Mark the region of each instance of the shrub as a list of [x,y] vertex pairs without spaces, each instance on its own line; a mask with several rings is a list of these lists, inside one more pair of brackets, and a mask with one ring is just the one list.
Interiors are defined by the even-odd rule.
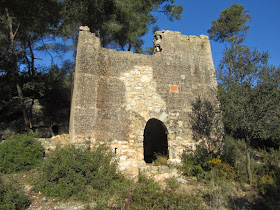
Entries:
[[37,164],[41,162],[44,156],[44,149],[42,145],[35,139],[34,135],[17,134],[6,140],[0,144],[0,173],[10,173],[22,171],[27,170],[34,168]]
[[216,179],[224,179],[233,180],[237,177],[236,176],[235,170],[233,166],[226,162],[224,160],[223,156],[219,155],[218,153],[210,152],[204,147],[202,147],[198,146],[196,150],[191,153],[187,154],[188,153],[184,153],[182,157],[182,165],[181,169],[184,174],[190,176],[196,176],[197,178]]
[[167,185],[167,189],[171,191],[175,191],[180,188],[180,184],[177,180],[176,178],[172,177],[173,178],[169,178],[165,180],[165,181]]
[[254,171],[253,169],[254,179],[255,185],[258,191],[263,195],[268,196],[272,198],[278,198],[280,194],[280,182],[279,178],[280,174],[280,149],[277,150],[273,149],[269,149],[266,151],[267,150],[262,150],[261,149],[260,154],[254,166]]
[[230,207],[231,203],[229,201],[233,198],[233,194],[234,184],[223,179],[218,179],[214,180],[213,178],[213,180],[206,182],[207,187],[203,193],[205,195],[203,195],[208,207],[210,207],[207,209],[236,209],[236,206]]
[[19,189],[15,188],[11,183],[5,183],[0,177],[0,209],[6,210],[17,209],[26,209],[30,205],[30,201],[28,199],[24,194],[24,192]]
[[190,176],[196,176],[200,178],[204,177],[206,171],[209,171],[211,168],[209,161],[211,161],[214,157],[214,153],[212,152],[208,152],[208,150],[204,147],[198,146],[196,150],[191,152],[192,153],[183,153],[182,158],[182,165],[181,169],[184,174]]
[[35,183],[36,188],[48,196],[61,198],[62,199],[72,198],[77,200],[94,201],[96,209],[109,209],[113,208],[120,209],[199,209],[202,205],[202,199],[199,197],[190,196],[183,194],[176,193],[171,189],[177,188],[179,184],[171,181],[168,185],[170,190],[163,190],[159,184],[143,175],[139,174],[139,179],[136,183],[131,180],[127,179],[117,171],[117,163],[112,153],[107,151],[106,147],[100,146],[93,152],[84,149],[71,147],[58,148],[46,159],[39,170],[39,175]]
[[117,171],[117,163],[112,153],[107,151],[107,149],[103,146],[98,147],[94,152],[72,146],[68,146],[70,147],[58,148],[45,160],[40,169],[41,178],[37,180],[35,184],[39,190],[43,192],[48,196],[64,199],[71,197],[78,199],[85,200],[89,199],[92,195],[109,188],[114,180],[121,179]]
[[198,196],[190,196],[186,194],[182,194],[176,193],[172,191],[168,192],[160,187],[158,183],[155,182],[151,179],[141,174],[140,173],[138,181],[135,186],[129,194],[129,198],[125,199],[126,203],[126,208],[129,209],[202,209],[202,199]]
[[136,183],[130,180],[127,180],[123,182],[115,181],[112,187],[107,189],[104,191],[99,193],[100,196],[96,202],[95,209],[202,209],[202,198],[198,196],[190,196],[186,194],[182,193],[176,193],[169,188],[170,190],[167,191],[161,188],[160,185],[144,175],[140,174],[137,182]]
[[275,186],[275,175],[273,171],[268,174],[270,175],[265,175],[261,177],[260,178],[258,182],[258,188],[259,190],[263,195],[267,193],[267,189],[268,190]]
[[223,154],[222,159],[229,164],[234,167],[235,172],[236,176],[236,180],[240,181],[241,182],[248,182],[248,178],[246,166],[246,143],[243,141],[238,139],[234,139],[234,138],[230,136],[226,136],[225,139],[225,145]]
[[225,162],[221,162],[221,164],[217,165],[211,169],[210,174],[207,174],[207,177],[213,179],[217,181],[217,180],[221,179],[233,181],[236,179],[236,173],[234,167],[229,164]]

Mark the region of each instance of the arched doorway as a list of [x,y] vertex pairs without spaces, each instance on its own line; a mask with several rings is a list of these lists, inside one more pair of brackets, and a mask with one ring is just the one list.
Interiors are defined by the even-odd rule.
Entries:
[[154,118],[148,120],[144,130],[144,161],[147,163],[151,163],[155,160],[157,155],[166,156],[168,159],[168,145],[167,136],[168,132],[166,127],[163,122]]

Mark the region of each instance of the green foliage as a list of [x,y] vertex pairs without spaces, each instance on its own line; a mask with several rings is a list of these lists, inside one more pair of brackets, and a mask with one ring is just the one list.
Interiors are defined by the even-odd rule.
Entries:
[[42,103],[46,109],[53,122],[61,124],[67,123],[69,120],[69,115],[71,100],[71,76],[70,72],[72,71],[74,64],[68,60],[63,63],[61,68],[55,65],[51,66],[46,72],[38,76],[39,81],[43,83],[43,94],[41,97],[37,97]]
[[234,167],[236,175],[236,181],[239,181],[243,183],[248,181],[248,177],[246,171],[246,159],[244,155],[246,152],[246,143],[243,141],[238,139],[234,139],[234,138],[230,136],[226,136],[225,139],[225,146],[223,152],[223,159],[232,166]]
[[[5,94],[4,98],[9,100],[13,96],[17,95],[21,104],[21,108],[25,130],[29,130],[30,121],[24,103],[24,97],[22,91],[22,87],[24,83],[22,80],[21,74],[23,73],[22,69],[26,68],[26,73],[29,77],[30,83],[37,72],[35,65],[35,57],[34,52],[36,44],[41,40],[52,33],[54,28],[56,27],[60,20],[60,3],[56,0],[39,0],[35,3],[31,0],[24,0],[20,1],[12,0],[8,2],[6,1],[0,1],[0,41],[1,45],[0,54],[1,61],[3,60],[0,65],[1,69],[1,75],[6,76],[9,88],[5,88]],[[26,85],[33,89],[32,85]],[[12,92],[7,92],[7,90]]]
[[113,183],[112,187],[107,189],[103,192],[99,192],[96,209],[109,209],[113,208],[120,209],[202,209],[202,201],[201,197],[197,196],[190,196],[186,194],[182,193],[178,193],[173,191],[180,186],[175,180],[169,181],[173,183],[168,185],[167,191],[161,188],[159,184],[154,181],[153,179],[149,178],[142,174],[140,174],[136,183],[130,180],[126,180],[121,182],[117,181]]
[[213,157],[214,159],[214,153],[212,152],[208,152],[207,148],[199,146],[197,146],[196,150],[189,153],[186,153],[186,152],[182,154],[182,167],[181,169],[184,174],[189,176],[193,176],[204,177],[205,173],[205,171],[209,171],[211,168],[207,161],[210,161]]
[[280,194],[280,183],[279,179],[280,173],[280,149],[276,150],[277,149],[269,149],[267,150],[260,150],[260,154],[256,157],[256,163],[254,164],[254,168],[253,172],[254,176],[254,183],[257,189],[262,195],[276,199],[279,198]]
[[30,202],[26,196],[25,196],[23,191],[15,187],[9,182],[4,182],[0,176],[0,209],[3,210],[12,210],[27,209],[31,203]]
[[220,84],[219,91],[219,96],[225,129],[227,134],[239,139],[243,139],[247,145],[246,153],[247,171],[250,184],[252,184],[252,172],[250,152],[252,144],[257,145],[254,141],[261,140],[269,140],[274,142],[278,142],[279,126],[280,117],[279,112],[279,100],[280,69],[273,66],[268,66],[268,60],[269,54],[266,52],[260,52],[255,49],[253,50],[241,43],[245,41],[245,38],[249,27],[245,24],[250,20],[250,16],[244,11],[244,7],[234,3],[232,6],[221,12],[219,19],[217,21],[213,21],[211,29],[209,30],[210,38],[220,42],[228,42],[232,44],[224,50],[224,55],[218,68],[218,80]]
[[[277,182],[279,184],[276,177],[279,176],[280,165],[279,161],[280,157],[280,151],[272,148],[267,149],[257,149],[253,151],[252,163],[251,168],[253,176],[253,183],[259,191],[263,194],[267,194],[266,187],[273,189],[272,185],[277,188]],[[249,181],[246,172],[246,159],[244,155],[246,151],[246,143],[241,140],[235,139],[232,137],[228,136],[225,138],[226,144],[223,153],[223,158],[226,162],[230,163],[230,165],[234,167],[236,174],[236,181],[243,183]]]
[[230,42],[232,45],[224,50],[224,55],[218,68],[219,94],[223,116],[223,120],[227,134],[246,141],[249,147],[251,142],[257,139],[271,139],[278,135],[279,121],[279,103],[277,99],[279,99],[280,69],[272,66],[268,66],[269,53],[265,52],[260,52],[254,48],[253,50],[246,46],[241,44],[245,39],[248,29],[246,25],[250,18],[243,6],[234,3],[232,6],[221,12],[219,19],[212,22],[212,26],[209,31],[210,37],[216,41],[225,42]]
[[235,41],[242,42],[245,38],[246,37],[249,26],[247,26],[247,23],[251,18],[247,11],[244,11],[244,6],[234,3],[234,4],[221,12],[218,19],[217,20],[213,20],[212,23],[211,30],[210,28],[207,32],[209,33],[211,39],[218,42],[225,42],[229,41],[230,42]]
[[222,179],[211,179],[213,180],[207,182],[207,187],[203,197],[207,203],[209,209],[235,209],[237,205],[230,206],[230,199],[234,198],[232,193],[233,187],[232,183],[226,180]]
[[22,171],[31,169],[38,165],[42,160],[44,156],[44,149],[42,145],[36,140],[34,136],[31,135],[17,134],[6,140],[0,144],[0,173],[10,173]]
[[[280,172],[280,150],[278,149],[268,148],[270,149],[257,149],[253,151],[253,155],[251,167],[253,179],[253,184],[256,190],[265,198],[275,199],[277,200],[280,195],[280,184],[279,180]],[[229,176],[234,175],[231,180],[235,180],[241,183],[247,183],[248,179],[246,172],[246,159],[244,155],[243,155],[246,151],[246,142],[227,136],[225,139],[226,143],[223,153],[223,160],[230,164],[230,168],[224,166],[219,172],[219,177],[224,175]],[[231,173],[233,168],[234,170],[235,174]]]
[[264,175],[259,178],[258,183],[258,189],[263,195],[267,193],[267,191],[272,189],[275,185],[276,178],[274,173],[272,170],[268,175]]
[[181,194],[173,192],[174,191],[168,192],[161,188],[158,183],[154,182],[153,180],[143,175],[139,174],[139,179],[129,196],[126,200],[127,208],[132,209],[202,209],[202,201],[200,197],[196,196],[196,197],[185,194]]
[[58,148],[45,160],[40,169],[41,176],[36,183],[37,188],[48,196],[57,197],[64,199],[74,196],[74,198],[86,200],[97,191],[101,191],[111,187],[113,181],[120,179],[120,175],[117,172],[117,164],[112,154],[106,150],[106,148],[102,146],[99,147],[93,152],[72,146],[68,147]]
[[216,179],[235,180],[236,176],[235,170],[233,166],[225,161],[226,157],[219,155],[219,153],[210,152],[204,147],[198,146],[195,151],[194,151],[190,153],[183,153],[182,158],[182,164],[181,169],[184,174],[190,176],[196,176],[197,178],[208,179]]
[[45,161],[40,170],[35,182],[35,187],[47,196],[56,197],[63,199],[72,198],[77,200],[94,201],[97,209],[112,208],[139,209],[187,209],[191,208],[202,209],[202,198],[173,192],[180,186],[175,180],[169,181],[168,187],[168,191],[161,188],[159,184],[141,174],[139,176],[138,182],[134,182],[123,177],[124,176],[117,172],[117,165],[113,155],[102,146],[98,147],[94,152],[72,147],[59,148],[54,151]]
[[127,49],[129,52],[134,46],[136,51],[140,51],[143,41],[141,37],[146,34],[151,25],[155,24],[157,21],[157,17],[152,12],[162,11],[172,22],[174,19],[180,20],[183,7],[174,5],[175,0],[170,1],[166,0],[143,0],[139,1],[127,0],[113,0],[89,1],[65,0],[62,1],[63,9],[63,20],[60,29],[62,34],[70,36],[75,40],[77,29],[81,25],[87,25],[101,40],[103,46],[116,46],[123,50]]
[[162,195],[160,186],[151,179],[147,178],[144,174],[139,174],[138,181],[136,185],[132,195],[130,196],[130,200],[133,201],[131,208],[138,206],[145,206],[149,207],[161,205],[162,204],[162,200],[161,200],[164,196]]
[[58,1],[54,0],[37,0],[35,5],[32,0],[24,0],[20,1],[12,0],[10,1],[1,1],[0,6],[1,21],[0,22],[0,42],[3,47],[0,51],[0,57],[5,61],[1,65],[1,69],[8,75],[11,82],[10,84],[14,89],[16,84],[13,84],[19,75],[19,71],[18,67],[23,64],[27,67],[27,71],[30,76],[35,76],[36,69],[34,64],[35,60],[34,51],[36,41],[37,42],[47,35],[52,33],[54,28],[58,24],[60,17],[60,5]]
[[[211,171],[211,178],[218,179],[228,180],[232,181],[236,180],[236,175],[235,168],[229,164],[225,162],[220,162],[222,163],[218,163],[215,165],[214,166],[212,162],[211,165],[213,165]],[[215,161],[215,160],[216,159],[212,160]]]
[[[279,74],[280,69],[266,66],[268,54],[255,51],[251,51],[248,47],[242,46],[237,46],[233,49],[229,49],[225,51],[224,59],[222,61],[219,67],[219,75],[221,87],[219,90],[219,95],[221,103],[221,108],[223,112],[223,119],[226,130],[228,134],[233,134],[236,138],[245,139],[249,141],[260,138],[265,139],[273,138],[273,134],[277,132],[279,121],[279,104],[277,100],[279,93],[278,87],[280,79]],[[273,83],[268,81],[275,81]]]
[[171,177],[173,178],[169,178],[164,181],[167,183],[167,189],[168,189],[172,192],[174,192],[178,189],[180,188],[180,183],[176,180],[178,179]]
[[210,100],[201,99],[201,97],[199,97],[193,102],[192,103],[192,112],[189,114],[191,126],[192,127],[193,139],[197,141],[197,142],[203,140],[204,145],[207,147],[208,151],[211,151],[217,150],[221,149],[219,148],[221,144],[223,132],[223,128],[222,124],[220,110],[215,107],[213,102],[209,101]]

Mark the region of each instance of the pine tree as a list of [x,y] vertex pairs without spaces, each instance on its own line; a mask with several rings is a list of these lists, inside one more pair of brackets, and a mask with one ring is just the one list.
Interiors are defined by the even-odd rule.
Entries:
[[269,54],[266,52],[260,52],[255,49],[251,49],[243,44],[245,40],[249,28],[248,23],[250,16],[242,5],[234,4],[222,12],[217,20],[212,21],[212,27],[208,31],[211,39],[220,42],[225,43],[226,48],[223,53],[223,57],[219,65],[218,70],[219,91],[224,125],[227,133],[245,141],[247,145],[247,150],[246,154],[248,178],[252,185],[252,177],[250,159],[250,148],[255,141],[261,139],[265,140],[275,138],[279,138],[279,96],[280,67],[276,68],[268,65]]

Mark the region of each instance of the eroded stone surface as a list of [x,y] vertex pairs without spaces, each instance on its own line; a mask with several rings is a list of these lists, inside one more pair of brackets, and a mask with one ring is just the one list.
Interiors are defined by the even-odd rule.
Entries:
[[[152,56],[138,54],[130,52],[119,52],[114,50],[101,48],[100,40],[87,30],[84,29],[80,31],[78,44],[73,86],[70,123],[70,134],[72,143],[81,144],[86,140],[91,142],[93,146],[104,143],[109,144],[113,152],[115,152],[120,161],[120,169],[132,175],[137,175],[139,167],[145,167],[143,146],[144,130],[148,120],[154,118],[160,120],[166,128],[168,139],[168,154],[169,162],[179,163],[183,150],[191,150],[195,148],[188,114],[193,110],[191,106],[197,97],[205,98],[212,101],[216,99],[215,92],[217,85],[209,40],[207,36],[185,36],[178,32],[162,31],[155,33],[160,36],[160,49]],[[160,177],[169,176],[165,174]]]

